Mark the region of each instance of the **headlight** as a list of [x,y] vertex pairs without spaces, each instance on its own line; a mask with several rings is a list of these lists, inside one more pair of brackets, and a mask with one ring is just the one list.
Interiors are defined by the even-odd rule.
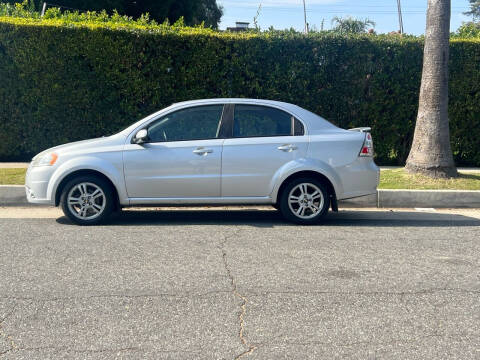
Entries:
[[58,158],[58,155],[55,153],[48,153],[44,155],[36,158],[33,161],[32,165],[35,166],[50,166],[54,165]]

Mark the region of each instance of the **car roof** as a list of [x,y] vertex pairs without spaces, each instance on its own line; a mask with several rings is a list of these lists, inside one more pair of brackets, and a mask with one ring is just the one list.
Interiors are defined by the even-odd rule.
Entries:
[[175,103],[172,105],[194,105],[206,103],[249,103],[274,105],[288,107],[293,107],[297,105],[295,105],[284,102],[279,101],[262,99],[244,98],[214,98],[210,99],[202,99],[186,101]]
[[128,127],[119,133],[128,136],[132,131],[145,122],[167,113],[189,107],[194,106],[217,104],[244,104],[261,105],[273,107],[286,111],[300,120],[306,125],[308,133],[314,133],[317,131],[334,130],[338,131],[340,129],[323,118],[318,115],[311,112],[296,105],[284,102],[260,99],[236,98],[215,98],[211,99],[203,99],[187,101],[175,103],[157,112],[152,114]]
[[304,122],[305,122],[309,130],[339,129],[337,127],[318,115],[296,105],[290,103],[272,100],[244,98],[216,98],[212,99],[203,99],[187,101],[172,104],[172,107],[186,107],[198,105],[217,104],[226,104],[230,103],[241,104],[247,104],[262,105],[274,107],[284,110],[295,116]]

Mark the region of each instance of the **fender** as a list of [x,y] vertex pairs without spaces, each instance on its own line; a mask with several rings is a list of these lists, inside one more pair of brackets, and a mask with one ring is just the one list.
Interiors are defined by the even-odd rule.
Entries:
[[[75,171],[84,170],[94,170],[99,172],[106,176],[114,185],[118,194],[119,200],[122,205],[128,205],[129,203],[123,175],[123,164],[121,158],[121,154],[117,154],[118,158],[116,160],[113,152],[111,155],[113,161],[108,161],[94,156],[96,155],[88,155],[80,157],[76,157],[64,163],[57,169],[56,169],[49,182],[47,190],[47,198],[51,199],[52,203],[55,201],[55,196],[59,185],[64,178]],[[106,153],[101,153],[104,158]],[[113,162],[118,162],[116,167]]]
[[302,171],[312,171],[320,174],[326,177],[333,185],[337,197],[344,193],[342,182],[340,178],[329,164],[317,159],[309,159],[301,158],[287,163],[277,171],[272,179],[271,186],[272,191],[270,196],[275,203],[277,200],[278,192],[283,182],[290,176]]

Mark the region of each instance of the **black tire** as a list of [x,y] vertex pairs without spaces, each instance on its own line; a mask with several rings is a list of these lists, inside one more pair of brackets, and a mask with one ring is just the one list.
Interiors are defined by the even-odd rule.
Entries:
[[[92,176],[86,175],[88,176],[80,176],[73,179],[66,184],[63,189],[60,200],[61,207],[65,215],[73,222],[80,225],[94,225],[102,223],[109,219],[115,209],[115,200],[114,191],[109,183],[100,177],[92,175]],[[101,206],[94,203],[98,200],[86,200],[93,202],[92,204],[103,209],[94,215],[94,210],[90,205],[88,212],[92,213],[92,218],[86,218],[84,219],[74,213],[75,208],[82,205],[77,205],[73,206],[73,212],[68,203],[68,197],[71,191],[77,191],[80,195],[79,190],[75,189],[78,185],[84,183],[93,184],[87,186],[87,191],[93,191],[95,186],[101,189],[104,195],[101,200]]]
[[[287,184],[280,195],[280,211],[285,219],[291,222],[303,225],[310,225],[318,223],[321,220],[327,215],[330,204],[330,199],[327,186],[322,182],[314,178],[297,178]],[[315,194],[315,188],[318,189],[323,197],[323,201],[319,200],[312,200],[306,199],[302,201],[307,201],[306,205],[310,205],[312,206],[305,209],[305,216],[306,217],[297,216],[290,206],[289,201],[289,197],[292,190],[296,189],[301,184],[312,184],[306,188]],[[314,207],[319,209],[315,214]],[[299,210],[294,207],[293,210]],[[301,205],[297,204],[300,209]],[[309,218],[304,218],[310,216]]]

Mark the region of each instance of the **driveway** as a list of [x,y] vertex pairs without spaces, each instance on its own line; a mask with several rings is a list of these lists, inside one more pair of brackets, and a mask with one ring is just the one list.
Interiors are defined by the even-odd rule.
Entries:
[[0,359],[145,359],[328,359],[343,358],[366,359],[480,359],[480,211],[386,210],[348,210],[333,214],[320,226],[301,227],[283,223],[277,212],[264,208],[236,210],[197,210],[127,211],[108,225],[97,227],[72,226],[56,209],[30,208],[0,208]]

